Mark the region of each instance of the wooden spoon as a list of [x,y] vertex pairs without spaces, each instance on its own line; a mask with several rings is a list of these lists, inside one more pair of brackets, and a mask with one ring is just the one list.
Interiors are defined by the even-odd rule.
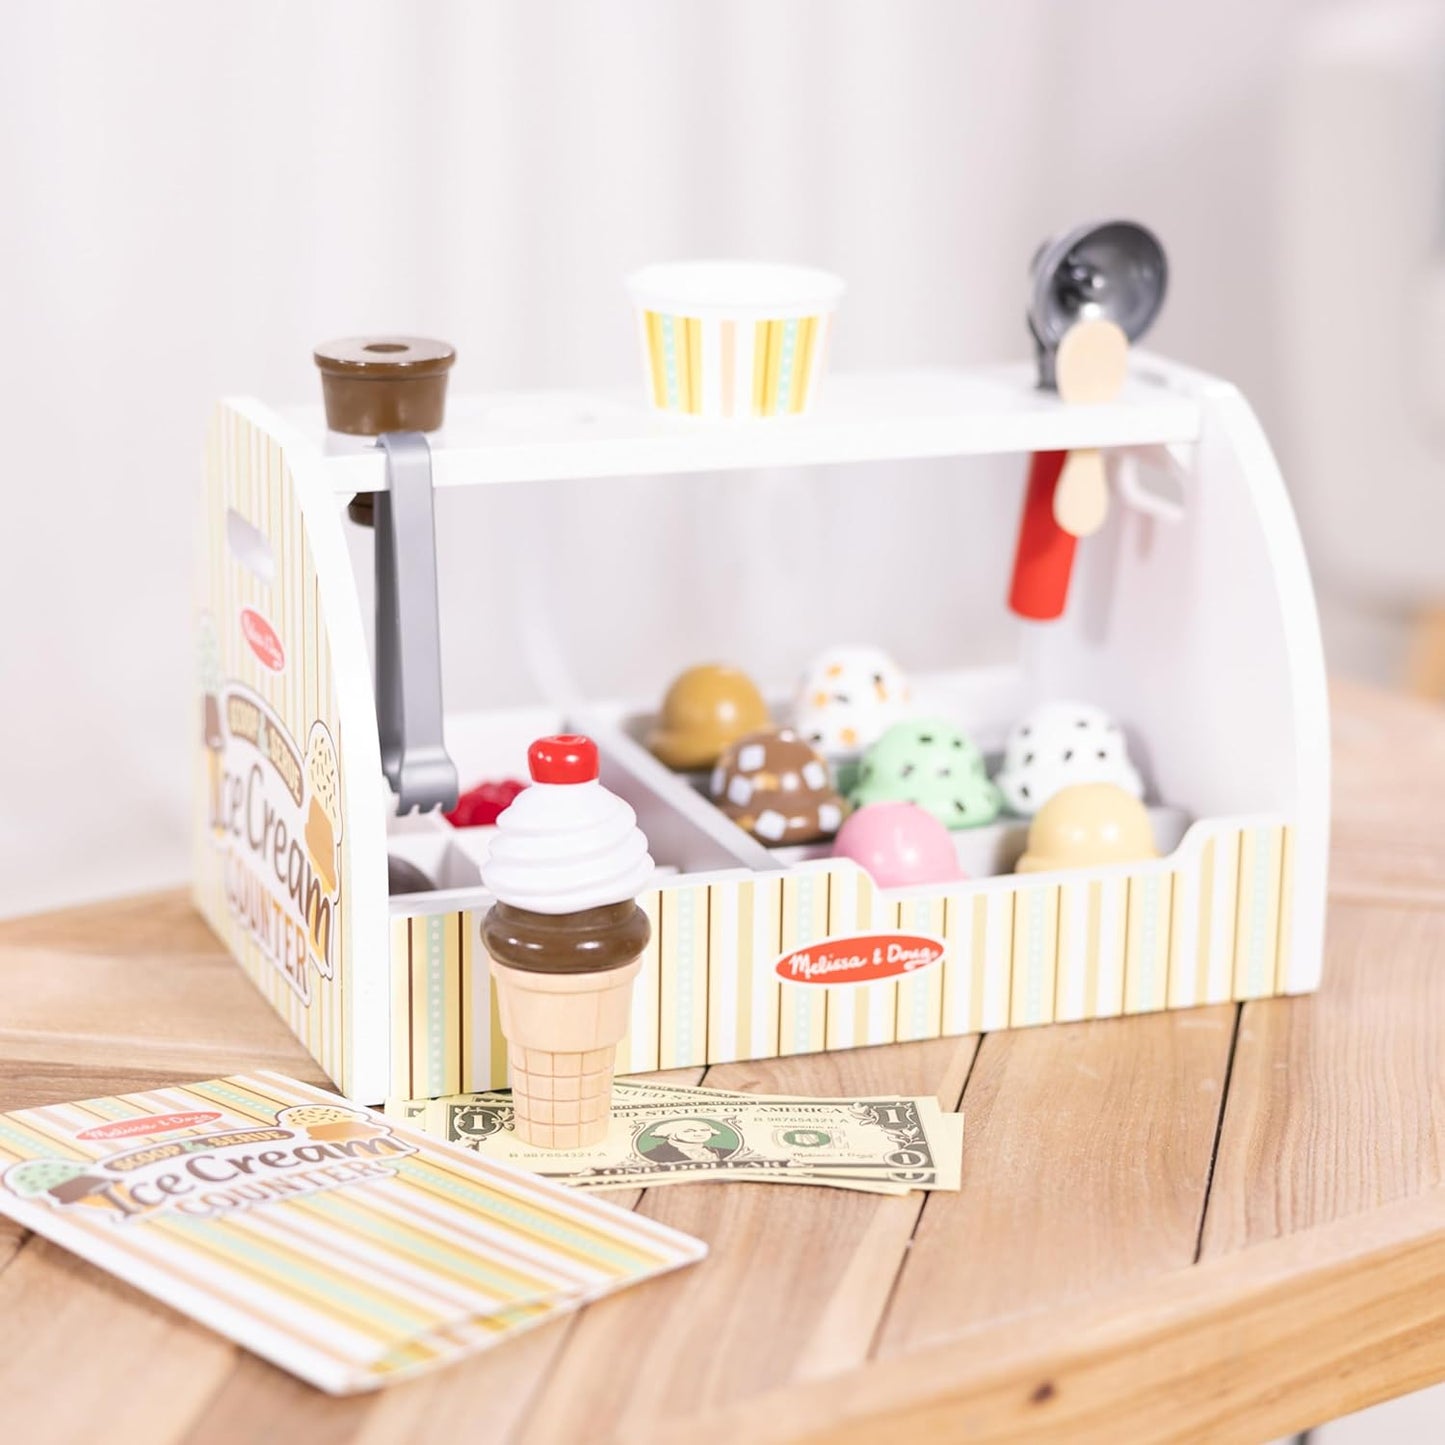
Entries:
[[[1096,404],[1114,399],[1122,388],[1127,368],[1128,342],[1125,333],[1116,323],[1099,318],[1076,322],[1060,340],[1054,365],[1059,398],[1070,403]],[[1060,528],[1074,537],[1088,536],[1102,527],[1108,513],[1108,495],[1103,458],[1097,448],[1069,452],[1053,494],[1053,518]]]

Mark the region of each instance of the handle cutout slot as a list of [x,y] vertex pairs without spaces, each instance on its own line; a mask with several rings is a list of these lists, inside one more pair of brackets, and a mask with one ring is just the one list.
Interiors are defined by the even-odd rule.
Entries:
[[275,555],[266,536],[234,508],[228,508],[226,515],[226,537],[228,549],[234,559],[268,589],[274,582],[276,571]]

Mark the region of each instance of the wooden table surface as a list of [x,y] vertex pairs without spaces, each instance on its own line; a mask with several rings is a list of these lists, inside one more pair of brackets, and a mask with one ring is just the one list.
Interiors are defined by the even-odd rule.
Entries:
[[[888,1197],[767,1184],[684,1185],[633,1196],[639,1208],[709,1242],[705,1263],[631,1290],[469,1363],[369,1396],[331,1400],[45,1242],[0,1219],[0,1440],[134,1442],[516,1440],[828,1440],[1259,1441],[1445,1378],[1445,710],[1354,688],[1335,689],[1336,801],[1326,983],[1319,995],[716,1068],[673,1075],[726,1087],[839,1095],[927,1091],[968,1115],[962,1192]],[[0,924],[0,1110],[266,1068],[325,1081],[180,895],[166,893]]]

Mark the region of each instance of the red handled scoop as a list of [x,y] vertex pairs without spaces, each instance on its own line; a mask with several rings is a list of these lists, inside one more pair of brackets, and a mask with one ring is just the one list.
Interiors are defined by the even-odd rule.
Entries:
[[[1116,221],[1077,227],[1044,244],[1032,262],[1029,325],[1038,349],[1041,387],[1055,389],[1061,400],[1073,404],[1096,404],[1117,398],[1126,377],[1128,346],[1148,328],[1162,303],[1168,272],[1163,250],[1150,232],[1131,222]],[[1067,602],[1077,539],[1098,530],[1107,516],[1108,495],[1102,454],[1094,448],[1075,451],[1038,453],[1031,461],[1008,601],[1015,614],[1035,622],[1061,617]]]

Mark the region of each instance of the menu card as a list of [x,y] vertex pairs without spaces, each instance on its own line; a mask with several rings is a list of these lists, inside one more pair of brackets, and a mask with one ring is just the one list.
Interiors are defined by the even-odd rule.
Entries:
[[437,1139],[280,1074],[261,1073],[0,1115],[0,1211],[330,1393],[368,1390],[484,1349],[604,1294],[703,1257],[705,1245],[656,1222]]

